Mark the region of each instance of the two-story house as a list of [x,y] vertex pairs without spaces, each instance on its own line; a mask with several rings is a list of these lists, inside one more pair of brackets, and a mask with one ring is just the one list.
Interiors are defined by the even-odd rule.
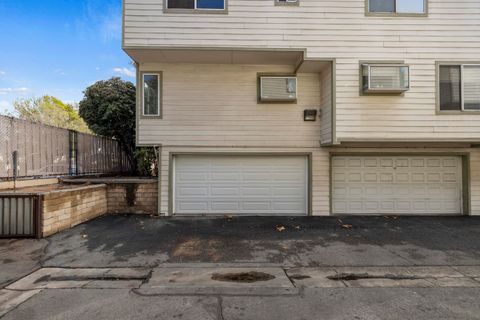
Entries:
[[344,214],[419,215],[480,215],[480,1],[464,0],[124,0],[123,48],[137,65],[137,145],[142,146],[158,146],[160,151],[159,211],[167,215],[211,214],[270,215],[340,215]]

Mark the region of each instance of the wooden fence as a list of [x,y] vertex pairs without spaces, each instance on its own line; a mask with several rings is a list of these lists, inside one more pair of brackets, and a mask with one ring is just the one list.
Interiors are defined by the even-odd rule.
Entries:
[[27,177],[92,174],[107,173],[124,173],[131,172],[131,167],[125,153],[120,147],[118,141],[112,139],[49,126],[9,117],[0,116],[0,179],[8,179],[16,177]]

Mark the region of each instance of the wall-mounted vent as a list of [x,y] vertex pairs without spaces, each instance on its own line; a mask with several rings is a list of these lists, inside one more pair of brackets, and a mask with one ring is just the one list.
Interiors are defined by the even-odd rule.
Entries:
[[293,76],[260,76],[260,101],[267,102],[295,102],[297,98],[297,78]]
[[401,64],[362,64],[363,93],[402,93],[409,90],[410,86],[409,75],[409,66]]

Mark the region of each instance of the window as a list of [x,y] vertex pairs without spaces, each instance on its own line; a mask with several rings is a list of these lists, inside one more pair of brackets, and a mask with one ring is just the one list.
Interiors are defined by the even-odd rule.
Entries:
[[145,116],[160,116],[160,74],[156,74],[144,73],[142,82],[143,114]]
[[180,9],[201,10],[225,10],[226,6],[225,5],[225,0],[167,0],[167,9]]
[[275,5],[284,6],[298,6],[299,4],[299,0],[273,0],[275,1]]
[[401,93],[408,90],[410,86],[409,81],[409,66],[401,64],[400,65],[392,64],[362,64],[362,72],[363,92],[368,93]]
[[438,88],[439,92],[439,107],[441,111],[480,111],[480,65],[471,64],[453,65],[440,65],[439,70],[439,84]]
[[427,10],[427,0],[368,0],[368,13],[376,13],[399,14],[426,14]]

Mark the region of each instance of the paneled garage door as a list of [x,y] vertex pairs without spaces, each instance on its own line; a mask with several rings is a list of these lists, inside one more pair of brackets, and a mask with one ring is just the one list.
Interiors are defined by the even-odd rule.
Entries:
[[258,215],[306,215],[308,210],[308,162],[306,156],[241,156],[197,155],[175,155],[174,160],[174,192],[173,199],[175,214],[235,214]]
[[368,156],[335,156],[332,160],[332,202],[334,214],[408,214],[417,215],[462,214],[462,164],[461,157],[451,156],[384,156],[380,157]]

